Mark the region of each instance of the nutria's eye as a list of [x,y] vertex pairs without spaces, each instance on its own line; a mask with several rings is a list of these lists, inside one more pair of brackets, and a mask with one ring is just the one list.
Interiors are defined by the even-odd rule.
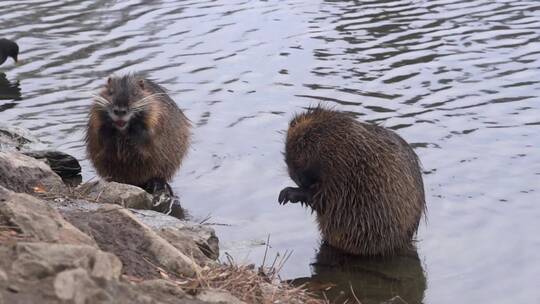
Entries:
[[139,87],[143,90],[145,89],[145,85],[144,80],[140,79],[138,82]]

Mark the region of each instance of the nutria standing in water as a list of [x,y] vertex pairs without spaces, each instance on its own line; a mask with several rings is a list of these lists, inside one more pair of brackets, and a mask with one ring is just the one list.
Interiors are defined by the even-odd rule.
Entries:
[[86,135],[87,152],[99,175],[108,180],[140,186],[152,193],[165,188],[172,194],[168,183],[180,166],[189,146],[190,132],[190,124],[188,120],[162,87],[149,80],[136,75],[131,74],[121,77],[110,77],[91,107]]
[[323,241],[348,253],[360,255],[389,255],[410,247],[425,208],[424,188],[418,158],[411,147],[395,133],[385,128],[356,121],[351,115],[318,106],[292,118],[287,134],[285,153],[285,159],[290,176],[299,188],[288,187],[282,190],[279,196],[279,202],[284,204],[289,201],[305,203],[315,211]]

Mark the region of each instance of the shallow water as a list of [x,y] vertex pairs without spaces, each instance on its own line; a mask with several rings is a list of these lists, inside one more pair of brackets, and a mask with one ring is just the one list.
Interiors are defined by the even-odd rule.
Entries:
[[[0,121],[28,128],[55,147],[80,158],[86,180],[95,174],[86,158],[82,138],[91,92],[103,85],[108,74],[141,71],[169,89],[172,96],[193,122],[193,148],[172,185],[194,218],[216,224],[223,250],[241,261],[262,263],[267,235],[271,235],[267,264],[279,252],[294,251],[280,273],[284,279],[315,277],[312,282],[341,284],[336,289],[349,290],[349,281],[365,304],[400,293],[411,303],[539,303],[538,277],[540,273],[540,128],[540,1],[445,0],[423,1],[243,1],[231,0],[201,1],[46,1],[3,1],[0,10],[3,25],[0,36],[17,40],[21,47],[22,65],[14,66],[11,60],[0,68],[6,75],[0,78]],[[320,268],[318,232],[311,213],[296,205],[279,206],[276,199],[280,189],[291,184],[282,157],[284,132],[293,113],[318,102],[358,114],[358,118],[392,128],[413,144],[423,163],[428,215],[419,232],[418,259],[380,262],[371,260],[351,269],[332,267]]]

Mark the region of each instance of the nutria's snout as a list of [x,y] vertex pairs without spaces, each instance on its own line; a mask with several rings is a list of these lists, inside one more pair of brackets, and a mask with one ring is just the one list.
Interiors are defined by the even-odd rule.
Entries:
[[108,113],[112,121],[114,127],[120,130],[121,131],[125,130],[129,125],[129,123],[133,115],[132,111],[127,107],[123,107],[114,105],[108,112]]

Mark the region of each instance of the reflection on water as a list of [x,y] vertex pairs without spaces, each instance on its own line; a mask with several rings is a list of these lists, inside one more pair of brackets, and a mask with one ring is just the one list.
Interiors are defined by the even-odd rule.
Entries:
[[378,304],[394,297],[399,296],[408,303],[422,303],[424,292],[427,286],[426,279],[418,254],[414,249],[396,256],[387,258],[375,257],[370,258],[347,255],[329,246],[323,244],[317,253],[315,261],[312,265],[313,273],[311,277],[295,279],[294,284],[307,284],[308,288],[319,292],[324,292],[327,298],[333,303],[350,303],[356,296],[363,304]]
[[[317,280],[326,281],[318,267],[311,267],[319,248],[319,235],[312,215],[300,206],[278,206],[278,191],[290,183],[283,160],[284,132],[293,113],[320,102],[355,114],[357,118],[392,128],[413,145],[423,164],[428,221],[420,225],[418,251],[428,281],[423,303],[538,303],[540,299],[537,283],[540,270],[540,224],[540,130],[540,78],[540,2],[522,0],[434,0],[430,1],[384,0],[352,1],[294,0],[287,1],[213,0],[100,1],[86,0],[25,0],[8,2],[0,7],[2,22],[0,36],[16,40],[21,47],[22,65],[3,64],[1,68],[13,85],[18,80],[22,93],[7,90],[12,98],[0,100],[0,121],[31,129],[37,136],[81,160],[85,180],[95,174],[84,153],[83,133],[91,92],[101,86],[109,73],[143,72],[164,86],[194,124],[194,144],[172,186],[192,215],[215,225],[223,252],[229,252],[238,261],[262,263],[267,236],[271,234],[270,255],[287,250],[295,251],[280,274],[286,279],[316,276]],[[323,272],[346,291],[351,272],[337,270],[332,274]],[[381,290],[394,290],[394,284],[381,280]],[[383,274],[395,268],[389,261]]]

